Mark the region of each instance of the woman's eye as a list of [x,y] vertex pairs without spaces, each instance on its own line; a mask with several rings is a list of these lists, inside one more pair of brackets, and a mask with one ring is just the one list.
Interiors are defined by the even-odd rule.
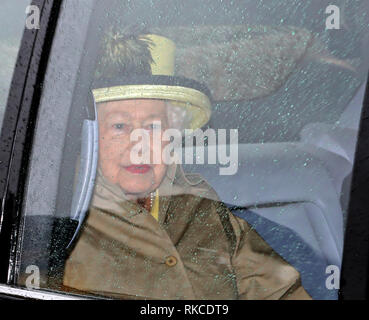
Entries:
[[151,123],[153,124],[149,124],[148,128],[151,130],[159,130],[161,129],[161,125],[158,123]]
[[113,125],[114,129],[121,130],[123,130],[125,128],[125,124],[123,123],[118,123]]

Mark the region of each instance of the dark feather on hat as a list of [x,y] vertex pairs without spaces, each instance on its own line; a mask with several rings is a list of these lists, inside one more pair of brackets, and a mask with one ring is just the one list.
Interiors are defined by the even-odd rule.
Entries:
[[116,78],[120,76],[125,76],[135,74],[151,74],[151,64],[153,61],[149,47],[154,45],[150,39],[144,36],[149,33],[145,28],[136,25],[119,29],[116,27],[111,27],[103,38],[100,58],[97,65],[96,74],[96,79],[107,78]]

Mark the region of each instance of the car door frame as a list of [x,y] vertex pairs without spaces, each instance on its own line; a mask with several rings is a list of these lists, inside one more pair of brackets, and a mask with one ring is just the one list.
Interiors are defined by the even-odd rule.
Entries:
[[40,16],[39,29],[29,29],[25,28],[16,63],[14,70],[2,126],[0,140],[1,145],[0,156],[0,197],[1,201],[0,222],[0,283],[13,284],[13,272],[18,236],[21,230],[20,220],[24,189],[34,133],[39,104],[41,98],[43,83],[47,67],[53,39],[61,7],[63,1],[34,0],[31,4],[37,6],[40,10]]
[[344,240],[344,246],[340,281],[339,300],[365,300],[369,298],[369,203],[367,193],[369,189],[369,80],[366,87],[362,110],[353,170],[346,228]]

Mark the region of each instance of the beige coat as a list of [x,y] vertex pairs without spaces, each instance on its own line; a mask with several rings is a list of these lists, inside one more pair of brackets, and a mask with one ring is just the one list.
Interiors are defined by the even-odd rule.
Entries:
[[216,194],[204,181],[200,181],[196,176],[185,176],[181,170],[171,167],[159,191],[160,195],[159,222],[143,208],[134,202],[127,201],[118,187],[110,185],[103,177],[99,176],[90,212],[80,237],[66,264],[64,280],[65,289],[87,292],[124,299],[311,299],[301,285],[299,273],[279,256],[244,220],[235,216],[217,200]]

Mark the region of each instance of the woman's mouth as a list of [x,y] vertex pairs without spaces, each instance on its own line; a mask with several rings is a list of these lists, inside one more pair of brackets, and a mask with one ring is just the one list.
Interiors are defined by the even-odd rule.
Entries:
[[131,173],[136,174],[143,174],[147,173],[150,169],[151,167],[148,165],[133,165],[125,167],[124,168]]

